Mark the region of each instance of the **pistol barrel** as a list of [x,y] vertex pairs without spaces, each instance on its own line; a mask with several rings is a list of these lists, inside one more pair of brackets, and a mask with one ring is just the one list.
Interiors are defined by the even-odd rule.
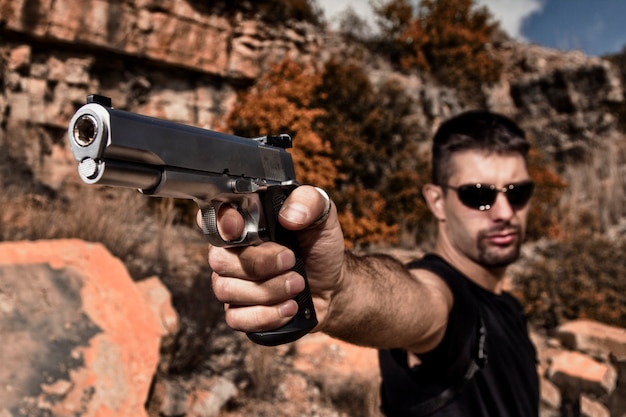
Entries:
[[284,148],[290,145],[290,139],[286,134],[274,139],[270,143],[222,133],[115,109],[93,97],[75,113],[68,128],[69,142],[75,158],[79,164],[79,175],[85,183],[136,188],[148,195],[202,200],[205,196],[228,192],[248,192],[271,185],[295,183],[295,173],[291,156]]
[[[201,209],[203,230],[211,244],[230,247],[256,245],[270,240],[291,248],[296,256],[296,264],[293,269],[305,278],[305,290],[293,299],[300,305],[297,316],[281,328],[270,331],[249,333],[250,339],[259,344],[274,345],[294,341],[313,329],[318,324],[296,235],[282,226],[277,218],[280,208],[297,184],[292,157],[285,149],[291,146],[291,138],[287,134],[249,139],[114,109],[109,98],[91,94],[86,103],[73,116],[68,127],[69,144],[77,162],[79,176],[86,183],[135,188],[147,195],[195,200]],[[236,208],[244,218],[244,231],[237,240],[225,240],[220,236],[216,221],[219,209],[224,203]]]

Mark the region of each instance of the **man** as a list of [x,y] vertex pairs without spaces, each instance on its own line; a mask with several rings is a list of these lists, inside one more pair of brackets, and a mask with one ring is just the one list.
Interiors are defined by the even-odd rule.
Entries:
[[[518,258],[525,232],[529,201],[533,190],[526,159],[529,146],[523,131],[508,118],[485,111],[465,112],[442,124],[433,140],[433,182],[424,186],[423,194],[438,223],[438,237],[433,253],[407,267],[384,255],[357,256],[344,250],[342,234],[335,209],[316,188],[305,186],[296,189],[282,207],[278,217],[285,228],[297,231],[319,323],[316,330],[353,343],[379,348],[382,378],[382,408],[387,416],[537,416],[539,400],[535,350],[529,339],[521,307],[502,287],[507,266]],[[291,299],[305,288],[303,278],[289,270],[295,262],[291,250],[270,241],[259,246],[240,249],[209,248],[209,262],[213,270],[213,287],[217,298],[226,303],[226,321],[234,329],[250,332],[274,329],[284,325],[297,312],[297,304]],[[219,213],[219,227],[224,238],[235,239],[243,232],[243,220],[234,209],[226,209]]]

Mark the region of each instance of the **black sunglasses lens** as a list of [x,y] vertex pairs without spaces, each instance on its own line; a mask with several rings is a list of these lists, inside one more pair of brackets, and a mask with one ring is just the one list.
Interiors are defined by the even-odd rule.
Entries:
[[457,191],[458,197],[461,202],[468,207],[480,210],[487,210],[492,206],[496,199],[497,195],[497,191],[494,189],[483,187],[478,186],[480,185],[464,185],[459,187]]
[[[499,190],[491,186],[487,186],[478,184],[472,185],[461,185],[457,190],[458,197],[461,202],[468,207],[479,210],[488,210],[492,207],[496,200]],[[505,195],[512,208],[517,209],[523,208],[529,202],[534,190],[534,183],[530,182],[525,182],[518,184],[513,184],[507,187]]]
[[525,206],[529,201],[533,193],[534,188],[534,184],[530,182],[519,184],[514,186],[514,188],[509,189],[506,193],[507,198],[510,204],[514,208],[521,208]]

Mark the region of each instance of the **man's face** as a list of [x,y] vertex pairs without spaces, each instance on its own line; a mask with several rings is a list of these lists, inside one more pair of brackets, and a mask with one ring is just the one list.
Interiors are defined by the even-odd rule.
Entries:
[[[487,268],[497,268],[507,266],[519,257],[521,245],[526,231],[528,204],[520,208],[512,207],[506,197],[505,193],[499,192],[495,201],[489,210],[480,210],[469,208],[459,200],[457,192],[448,189],[444,202],[445,222],[443,231],[453,251]],[[452,173],[447,185],[454,187],[469,184],[495,185],[499,190],[510,184],[519,183],[530,179],[524,159],[521,155],[514,154],[506,155],[489,154],[476,151],[466,151],[454,155],[452,159]]]

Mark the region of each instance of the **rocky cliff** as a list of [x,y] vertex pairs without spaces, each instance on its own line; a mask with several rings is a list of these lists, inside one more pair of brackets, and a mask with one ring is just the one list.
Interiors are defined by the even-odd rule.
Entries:
[[440,120],[477,102],[513,117],[525,127],[548,154],[568,182],[572,201],[592,211],[594,202],[601,206],[603,227],[607,228],[624,218],[624,140],[613,108],[624,100],[618,72],[606,61],[575,52],[565,53],[504,41],[494,45],[494,50],[506,63],[507,67],[500,83],[484,88],[484,95],[468,103],[452,89],[440,86],[421,74],[404,75],[393,72],[385,61],[358,45],[304,23],[292,22],[277,26],[235,15],[227,17],[208,15],[195,2],[182,0],[87,1],[63,0],[0,0],[3,74],[0,101],[0,140],[7,156],[20,162],[20,167],[48,185],[56,187],[70,168],[65,163],[63,130],[75,108],[84,103],[87,93],[98,92],[111,97],[116,107],[208,128],[215,127],[232,106],[237,92],[249,85],[273,64],[287,57],[320,67],[331,55],[357,61],[368,70],[375,84],[392,77],[401,79],[409,93],[416,99],[415,116],[426,134],[434,129]]
[[[614,107],[622,103],[624,95],[618,72],[607,61],[574,53],[563,53],[504,40],[493,46],[496,51],[508,65],[500,82],[483,89],[483,96],[468,102],[453,89],[433,83],[426,74],[395,74],[388,63],[362,46],[302,22],[288,22],[278,27],[236,15],[226,17],[207,14],[199,3],[188,0],[0,0],[0,178],[6,190],[33,191],[38,196],[30,206],[44,220],[52,198],[73,201],[77,186],[76,167],[67,149],[65,134],[70,117],[91,92],[110,96],[115,107],[207,128],[217,128],[240,92],[252,84],[258,76],[284,57],[318,66],[333,55],[360,62],[376,84],[392,77],[401,80],[416,100],[414,114],[426,136],[442,119],[477,102],[516,118],[568,182],[566,199],[572,208],[602,213],[600,227],[606,231],[624,222],[625,212],[626,165],[625,142]],[[298,346],[269,351],[255,347],[224,330],[215,304],[211,304],[206,272],[202,241],[185,231],[169,230],[162,237],[153,230],[159,226],[142,224],[141,229],[126,233],[149,234],[139,252],[144,254],[158,246],[157,256],[165,258],[171,270],[162,278],[174,299],[178,324],[161,334],[159,364],[153,362],[155,326],[151,327],[150,345],[137,348],[146,353],[142,374],[153,381],[148,394],[145,385],[136,384],[140,399],[108,398],[117,404],[146,402],[147,415],[180,416],[255,415],[295,415],[299,413],[322,416],[351,415],[348,394],[362,404],[361,410],[370,410],[377,376],[371,350],[353,350],[334,341],[308,339]],[[540,369],[547,379],[544,388],[545,416],[554,415],[565,399],[584,402],[587,416],[623,412],[624,354],[606,347],[589,349],[570,343],[572,336],[538,341],[544,353]],[[47,415],[61,399],[78,398],[69,411],[54,415],[89,415],[86,410],[96,410],[94,386],[70,378],[72,368],[91,376],[88,346],[99,347],[110,334],[90,312],[87,301],[78,301],[81,279],[43,257],[30,273],[40,283],[26,299],[33,300],[41,288],[67,280],[67,292],[54,292],[81,320],[67,322],[80,324],[86,331],[69,338],[74,348],[66,349],[71,365],[57,378],[30,381],[36,391],[21,394],[33,408],[32,415]],[[25,267],[9,253],[39,251],[41,247],[21,244],[0,254],[0,320],[12,304],[6,299],[24,291],[13,279]],[[38,348],[45,348],[45,337],[66,338],[55,315],[37,325],[36,314],[20,310],[20,314],[33,317],[33,328],[47,332]],[[60,249],[55,256],[65,257],[63,249],[84,254],[96,249],[51,242],[49,246]],[[32,221],[4,206],[2,216],[16,223]],[[0,405],[0,416],[28,415],[8,403]],[[100,351],[106,367],[118,367],[115,355]],[[357,379],[334,373],[348,361],[348,376],[364,370]],[[571,361],[596,373],[577,375]],[[82,214],[94,209],[93,200],[77,208]],[[556,356],[562,352],[584,352],[583,356]],[[99,277],[103,285],[114,285],[105,277]],[[4,379],[0,399],[8,393]],[[364,362],[350,362],[346,358],[365,358]],[[138,415],[134,410],[115,415]],[[18,366],[31,366],[26,358]],[[92,288],[88,278],[82,288]],[[132,284],[126,289],[136,297]]]

